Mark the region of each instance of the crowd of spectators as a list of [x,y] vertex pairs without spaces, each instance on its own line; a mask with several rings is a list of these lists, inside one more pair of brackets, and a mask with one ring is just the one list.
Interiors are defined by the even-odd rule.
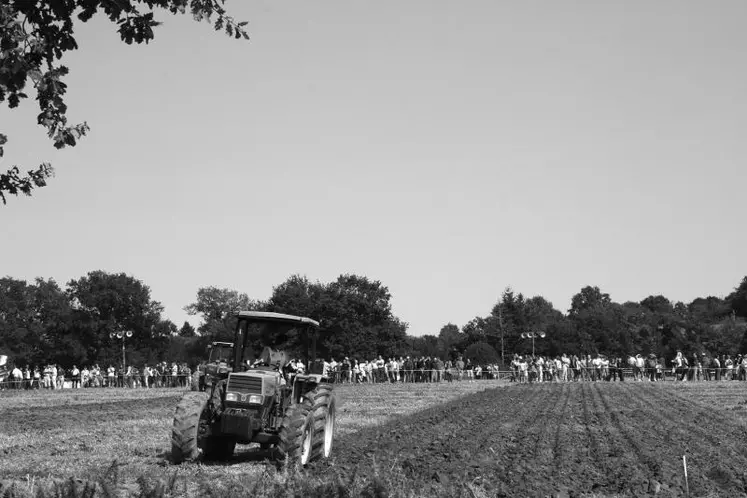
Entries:
[[394,383],[398,382],[411,383],[433,383],[466,380],[493,379],[498,377],[499,371],[499,364],[491,364],[483,365],[473,364],[469,359],[465,360],[460,356],[454,361],[449,360],[445,361],[437,357],[420,356],[416,357],[390,357],[385,360],[381,355],[374,359],[368,360],[359,360],[346,357],[338,363],[334,358],[323,362],[323,374],[337,383]]
[[152,366],[145,364],[140,369],[131,365],[124,368],[111,365],[105,368],[96,365],[79,368],[75,365],[67,370],[56,364],[49,364],[43,367],[29,366],[22,368],[16,366],[10,369],[8,377],[5,382],[0,383],[0,389],[61,389],[66,387],[77,388],[116,387],[138,388],[189,387],[192,371],[187,364],[161,362]]
[[[675,357],[667,363],[663,357],[651,354],[644,357],[640,354],[627,357],[596,355],[562,355],[553,357],[515,354],[506,369],[502,371],[498,364],[473,364],[469,359],[443,360],[436,357],[416,356],[363,359],[323,360],[323,374],[333,382],[357,384],[374,383],[432,383],[506,378],[512,382],[523,383],[544,382],[613,381],[662,381],[669,377],[676,381],[692,381],[747,380],[747,355],[738,355],[733,358],[729,355],[713,356],[704,353],[687,356],[678,351]],[[0,382],[0,389],[46,389],[110,387],[133,388],[190,387],[193,370],[186,364],[162,362],[152,366],[118,368],[112,365],[105,368],[95,365],[79,369],[76,365],[67,370],[53,364],[42,367],[12,367],[5,382]],[[288,366],[294,373],[304,373],[305,367],[301,360],[291,360]]]
[[645,356],[639,354],[625,358],[602,355],[564,355],[553,357],[514,355],[510,365],[510,380],[521,383],[528,382],[616,381],[623,381],[627,378],[634,381],[663,381],[669,376],[676,381],[747,380],[747,356],[739,355],[732,359],[730,355],[711,356],[706,353],[694,354],[689,359],[678,350],[675,357],[667,363],[665,358],[652,354]]

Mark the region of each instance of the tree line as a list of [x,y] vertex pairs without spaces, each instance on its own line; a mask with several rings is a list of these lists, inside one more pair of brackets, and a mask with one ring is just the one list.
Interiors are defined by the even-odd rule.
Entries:
[[437,333],[418,336],[408,335],[408,324],[393,314],[389,289],[379,281],[347,273],[330,282],[313,281],[295,274],[274,288],[269,299],[258,300],[236,290],[213,287],[198,288],[195,300],[183,309],[202,320],[197,330],[187,321],[180,327],[164,317],[162,304],[152,298],[150,288],[139,279],[123,273],[93,272],[67,283],[63,288],[52,279],[37,278],[33,283],[10,277],[0,278],[0,354],[6,354],[18,365],[41,365],[53,362],[67,368],[74,365],[120,365],[123,341],[116,333],[130,330],[133,336],[124,338],[128,364],[183,361],[193,365],[204,359],[209,342],[232,340],[235,323],[232,313],[238,310],[262,310],[313,317],[321,322],[318,353],[327,358],[366,358],[398,356],[437,356],[447,360],[462,355],[479,364],[498,363],[516,353],[531,354],[533,345],[526,332],[543,332],[545,337],[534,339],[535,354],[553,356],[568,353],[624,355],[654,353],[670,358],[678,349],[687,354],[706,351],[721,354],[747,353],[747,276],[727,297],[700,297],[688,303],[673,302],[661,295],[651,295],[639,302],[616,303],[596,286],[583,287],[571,300],[571,307],[565,314],[540,295],[529,298],[506,287],[490,311],[460,326],[448,322]]

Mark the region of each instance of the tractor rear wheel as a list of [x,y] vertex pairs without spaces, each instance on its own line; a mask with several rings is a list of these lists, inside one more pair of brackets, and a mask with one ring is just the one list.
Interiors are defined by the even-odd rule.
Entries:
[[279,441],[277,449],[281,457],[285,458],[288,465],[296,467],[307,465],[311,460],[311,454],[313,431],[313,421],[311,414],[313,405],[310,400],[304,397],[301,401],[290,408],[283,421],[279,434]]
[[191,461],[197,459],[200,453],[200,449],[198,445],[198,431],[201,415],[207,409],[208,399],[207,393],[195,392],[189,392],[184,395],[177,405],[175,412],[172,430],[172,448],[171,452],[173,461],[178,464],[187,461]]
[[334,433],[336,422],[336,403],[332,386],[328,384],[320,384],[314,390],[307,394],[312,402],[312,408],[311,417],[313,421],[313,426],[312,449],[311,460],[315,460],[321,458],[328,458],[331,454],[333,443]]

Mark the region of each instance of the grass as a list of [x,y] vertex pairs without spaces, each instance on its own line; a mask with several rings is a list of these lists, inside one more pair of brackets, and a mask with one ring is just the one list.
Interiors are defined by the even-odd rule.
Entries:
[[[230,464],[209,464],[193,463],[177,466],[170,464],[170,432],[174,407],[184,391],[180,389],[82,389],[78,390],[3,392],[0,397],[0,480],[5,480],[5,491],[10,480],[16,482],[16,494],[52,486],[51,492],[58,493],[52,488],[62,480],[72,478],[82,482],[99,482],[99,493],[112,486],[120,494],[145,494],[160,481],[173,478],[174,486],[161,489],[161,494],[200,496],[229,496],[235,492],[254,488],[254,496],[262,490],[269,496],[284,496],[295,487],[301,494],[312,492],[307,486],[321,487],[324,495],[334,496],[329,486],[366,493],[367,486],[376,486],[374,482],[359,478],[355,483],[342,475],[327,475],[324,482],[315,482],[307,477],[299,480],[286,470],[279,471],[252,447],[239,447],[235,458]],[[341,385],[336,388],[338,403],[337,438],[405,416],[439,403],[504,383],[499,380],[434,384],[359,385]]]

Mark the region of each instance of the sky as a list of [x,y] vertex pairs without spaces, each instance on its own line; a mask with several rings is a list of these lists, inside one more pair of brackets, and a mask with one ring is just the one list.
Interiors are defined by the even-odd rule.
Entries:
[[391,291],[393,313],[409,324],[410,335],[437,334],[445,323],[463,324],[489,312],[507,286],[527,296],[542,295],[564,313],[581,287],[595,285],[617,302],[639,301],[652,293],[687,302],[702,295],[727,296],[747,273],[747,234],[743,222],[747,151],[746,1],[580,1],[410,0],[235,1],[225,3],[234,18],[249,21],[250,41],[237,41],[187,17],[158,12],[156,39],[148,45],[129,46],[120,41],[114,25],[101,15],[75,29],[80,49],[66,56],[70,122],[88,121],[92,131],[77,147],[57,152],[37,121],[33,97],[14,110],[0,109],[0,129],[10,137],[0,169],[52,161],[57,176],[30,197],[10,197],[0,212],[0,274],[22,279],[53,278],[62,285],[93,270],[124,272],[144,281],[171,321],[200,323],[182,310],[203,286],[226,287],[262,300],[293,273],[326,283],[350,272],[381,281]]

